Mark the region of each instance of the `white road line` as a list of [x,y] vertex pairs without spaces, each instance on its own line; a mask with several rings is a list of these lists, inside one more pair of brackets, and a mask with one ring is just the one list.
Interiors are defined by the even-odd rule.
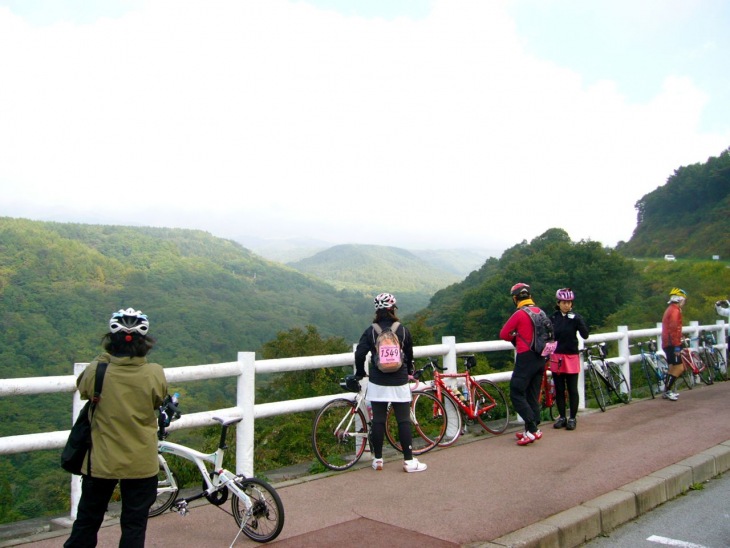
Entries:
[[702,545],[684,541],[673,539],[668,538],[655,535],[651,535],[651,536],[647,538],[647,541],[654,542],[660,544],[677,547],[686,548],[707,548]]

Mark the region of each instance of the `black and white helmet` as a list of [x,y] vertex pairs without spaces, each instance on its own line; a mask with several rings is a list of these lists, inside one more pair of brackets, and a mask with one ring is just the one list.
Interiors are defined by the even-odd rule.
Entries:
[[374,299],[374,305],[376,310],[383,309],[388,309],[396,307],[396,298],[392,294],[388,293],[382,293],[377,295]]
[[141,312],[130,307],[126,310],[122,309],[113,313],[109,321],[109,328],[111,333],[116,333],[120,331],[127,333],[137,333],[143,336],[147,335],[149,328],[149,322],[147,316]]

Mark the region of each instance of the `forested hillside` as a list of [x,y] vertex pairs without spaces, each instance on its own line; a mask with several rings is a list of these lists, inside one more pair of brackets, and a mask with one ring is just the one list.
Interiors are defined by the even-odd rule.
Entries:
[[725,259],[730,258],[730,173],[730,148],[717,157],[710,157],[706,163],[680,167],[668,179],[666,184],[638,200],[635,206],[638,212],[636,228],[629,242],[618,247],[626,257],[661,257],[665,254],[673,254],[678,257],[709,259],[715,254]]
[[409,304],[414,311],[426,306],[431,296],[438,290],[461,279],[456,274],[436,268],[411,252],[400,248],[370,245],[349,245],[334,246],[305,259],[290,263],[289,266],[328,282],[338,289],[346,289],[367,294],[375,294],[385,291],[396,293],[400,302]]
[[282,266],[261,259],[232,241],[220,239],[201,231],[173,229],[50,223],[4,218],[0,220],[0,292],[3,304],[0,316],[0,376],[5,377],[69,373],[74,362],[89,360],[97,349],[111,311],[131,305],[148,313],[158,344],[155,358],[169,366],[232,361],[240,350],[256,351],[281,330],[315,323],[322,333],[356,341],[372,310],[368,296],[332,289],[329,285]]
[[[441,290],[434,295],[429,306],[409,320],[419,320],[432,329],[436,340],[445,335],[453,335],[462,341],[494,340],[501,327],[515,309],[508,292],[513,284],[521,281],[531,285],[536,303],[549,311],[553,311],[555,290],[562,287],[572,287],[576,294],[576,310],[583,314],[593,331],[614,331],[618,325],[630,325],[633,329],[653,327],[661,320],[670,287],[683,287],[690,294],[684,313],[689,318],[708,323],[715,322],[714,301],[728,297],[730,289],[730,270],[725,262],[707,260],[694,262],[639,261],[625,258],[622,254],[591,241],[572,242],[565,230],[554,228],[529,242],[525,241],[507,250],[500,259],[491,259],[462,282]],[[492,365],[498,368],[509,366],[512,356],[502,356],[502,363]]]
[[[107,321],[113,311],[132,306],[149,314],[152,334],[158,341],[149,358],[167,367],[235,361],[238,351],[258,351],[281,331],[316,325],[319,331],[350,347],[372,316],[372,297],[339,290],[289,268],[263,260],[237,244],[200,231],[50,223],[0,217],[0,378],[71,375],[74,362],[88,362],[98,354],[102,335],[107,331]],[[0,457],[0,522],[36,517],[68,508],[68,475],[58,467],[59,450]],[[0,409],[0,437],[66,429],[70,426],[71,394],[3,397]],[[183,394],[185,412],[228,407],[235,404],[235,384],[221,380],[190,383],[174,388]],[[202,430],[189,434],[200,437]]]

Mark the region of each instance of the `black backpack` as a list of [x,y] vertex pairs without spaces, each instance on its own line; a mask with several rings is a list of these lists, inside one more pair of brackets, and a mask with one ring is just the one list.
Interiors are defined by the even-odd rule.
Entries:
[[540,309],[538,313],[534,312],[529,306],[519,308],[528,314],[533,324],[533,338],[530,347],[531,350],[542,356],[548,356],[554,352],[557,345],[554,339],[554,331],[553,324],[544,311]]

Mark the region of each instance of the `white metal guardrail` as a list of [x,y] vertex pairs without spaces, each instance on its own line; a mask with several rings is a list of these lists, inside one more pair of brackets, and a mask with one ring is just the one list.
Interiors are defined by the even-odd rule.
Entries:
[[[169,426],[171,431],[215,424],[213,416],[242,417],[237,432],[236,468],[239,473],[254,475],[254,425],[256,419],[292,413],[317,410],[329,400],[342,397],[343,393],[302,399],[259,404],[255,404],[256,374],[276,373],[343,366],[354,366],[354,353],[261,360],[256,360],[254,352],[239,352],[237,361],[164,369],[169,385],[192,381],[219,378],[235,377],[237,384],[237,401],[234,407],[184,415]],[[88,363],[74,364],[74,375],[63,376],[5,379],[0,380],[0,397],[52,393],[75,392],[70,425],[83,407],[76,388],[76,379]],[[455,337],[448,336],[442,338],[442,344],[414,347],[414,357],[442,357],[444,367],[450,372],[457,372],[457,354],[513,350],[512,344],[499,340],[457,343]],[[630,383],[629,363],[640,361],[640,355],[630,353],[630,339],[655,338],[660,348],[661,323],[654,328],[633,331],[622,325],[614,332],[593,335],[580,345],[614,341],[618,341],[618,355],[609,359],[622,365],[626,377]],[[62,449],[70,430],[0,437],[0,456],[32,451]],[[720,319],[713,325],[700,325],[694,320],[682,332],[695,339],[701,330],[715,332],[719,349],[726,349],[725,339],[728,334],[728,323]],[[71,517],[75,518],[80,491],[80,476],[71,476]],[[509,381],[512,371],[478,376],[499,382]],[[584,400],[584,384],[582,371],[578,382],[582,403]]]

